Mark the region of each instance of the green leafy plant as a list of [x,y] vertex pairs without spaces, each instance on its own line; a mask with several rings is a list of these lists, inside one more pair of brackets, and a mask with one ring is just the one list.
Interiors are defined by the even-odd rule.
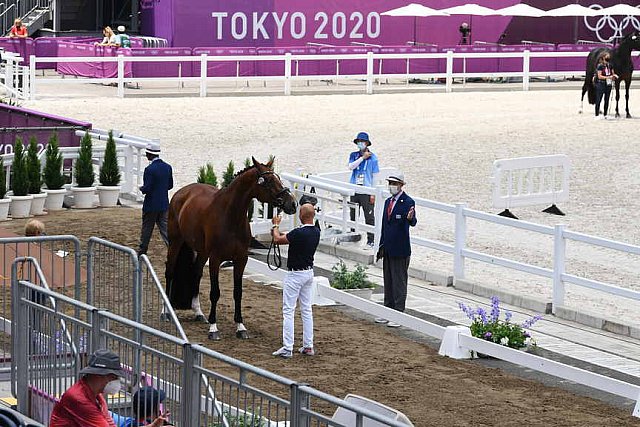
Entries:
[[[229,411],[224,411],[224,415],[228,423],[229,427],[265,427],[269,426],[268,421],[255,413],[260,413],[260,408],[256,408],[258,409],[252,414],[247,412],[243,415],[238,414],[236,415],[231,414]],[[224,423],[220,422],[216,422],[209,424],[209,427],[222,427]]]
[[38,150],[36,138],[32,136],[30,139],[26,157],[28,180],[29,183],[28,194],[37,194],[41,193],[42,181],[41,163],[38,157]]
[[62,173],[62,167],[63,161],[62,156],[59,150],[58,136],[55,131],[50,138],[45,153],[45,166],[43,176],[46,187],[51,190],[57,190],[62,188],[65,183],[65,178]]
[[207,161],[206,165],[200,167],[197,179],[197,183],[203,183],[211,185],[217,188],[218,182],[217,177],[215,173],[213,165]]
[[6,185],[6,174],[4,168],[4,160],[2,156],[0,156],[0,199],[5,199],[7,190]]
[[520,324],[511,323],[512,314],[509,310],[504,310],[504,319],[499,319],[502,312],[499,305],[499,298],[495,296],[491,298],[491,310],[489,313],[482,307],[478,307],[474,309],[459,302],[459,307],[472,321],[470,328],[472,336],[512,348],[518,349],[531,346],[535,346],[535,342],[527,330],[543,317],[539,315],[534,316]]
[[121,174],[118,165],[116,150],[116,144],[113,135],[113,131],[109,130],[108,139],[106,144],[104,160],[99,171],[99,180],[102,186],[118,186],[121,179]]
[[376,286],[373,283],[367,280],[366,267],[359,264],[358,263],[353,271],[349,271],[345,263],[341,259],[337,264],[332,267],[333,276],[330,283],[332,287],[343,290],[348,289],[357,289],[372,288]]
[[92,162],[92,142],[91,137],[87,131],[81,140],[78,159],[76,160],[74,173],[78,187],[92,187],[95,180],[95,175]]
[[235,170],[233,161],[229,161],[227,168],[223,174],[222,178],[223,178],[222,184],[221,187],[224,188],[228,186],[233,180],[235,174]]
[[24,146],[21,138],[17,136],[14,148],[14,157],[12,165],[12,175],[11,186],[14,196],[24,196],[28,195],[29,186],[29,182],[26,158],[25,157]]

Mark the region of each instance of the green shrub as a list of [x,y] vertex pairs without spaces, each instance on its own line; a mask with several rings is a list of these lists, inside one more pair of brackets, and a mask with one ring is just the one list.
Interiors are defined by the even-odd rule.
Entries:
[[28,180],[29,183],[28,194],[38,194],[42,192],[42,178],[41,163],[38,157],[38,150],[36,138],[32,136],[30,139],[26,157]]
[[62,173],[62,168],[63,160],[59,148],[58,137],[55,131],[50,138],[45,153],[45,166],[43,176],[46,187],[51,190],[57,190],[62,188],[65,183],[65,179]]
[[92,162],[92,141],[88,132],[86,132],[81,141],[80,145],[79,156],[75,164],[75,170],[74,170],[76,182],[79,187],[89,187],[93,186],[95,179],[95,175]]
[[330,283],[333,288],[340,289],[355,289],[372,288],[376,286],[373,283],[367,280],[366,267],[358,264],[353,272],[350,272],[344,262],[341,259],[337,264],[332,267],[333,275]]
[[106,146],[104,159],[99,172],[99,180],[102,186],[117,186],[120,184],[121,174],[118,166],[116,150],[116,144],[113,138],[113,131],[110,129]]
[[197,179],[197,183],[203,183],[211,185],[215,187],[218,187],[217,177],[214,170],[212,163],[205,163],[207,164],[199,168],[199,173]]
[[2,156],[0,156],[0,199],[5,199],[7,190],[6,185],[6,174],[4,168],[4,160]]
[[29,185],[27,165],[24,149],[24,146],[21,138],[17,136],[14,148],[14,158],[12,166],[12,175],[11,186],[14,196],[24,196],[28,195]]
[[235,174],[234,165],[233,161],[229,161],[227,168],[223,174],[223,178],[222,187],[223,188],[227,187],[233,180]]

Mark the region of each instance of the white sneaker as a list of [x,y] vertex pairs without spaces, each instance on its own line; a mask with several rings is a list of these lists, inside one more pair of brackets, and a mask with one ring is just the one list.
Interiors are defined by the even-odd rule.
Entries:
[[292,358],[292,350],[289,350],[284,347],[282,347],[276,351],[272,353],[273,356],[280,357],[285,359],[289,359]]
[[606,119],[604,117],[606,116],[600,115],[597,116],[596,117],[595,115],[594,120],[599,121],[597,120],[602,120]]
[[376,318],[375,321],[375,323],[382,324],[387,324],[390,322],[386,319],[382,318]]
[[397,328],[401,326],[400,324],[393,322],[389,321],[387,324],[387,327],[393,328]]

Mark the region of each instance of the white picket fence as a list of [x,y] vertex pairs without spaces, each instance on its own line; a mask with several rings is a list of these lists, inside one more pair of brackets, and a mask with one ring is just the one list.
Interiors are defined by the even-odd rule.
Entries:
[[[146,82],[176,82],[180,85],[187,82],[195,82],[199,84],[199,96],[207,97],[208,83],[221,82],[275,81],[283,83],[285,96],[292,94],[292,83],[296,81],[322,81],[331,80],[337,82],[349,80],[365,82],[365,93],[370,94],[374,93],[374,83],[387,79],[402,79],[408,82],[410,78],[427,79],[445,79],[445,92],[452,92],[454,78],[466,79],[471,78],[522,78],[522,90],[529,91],[531,78],[536,77],[568,76],[583,75],[584,69],[565,71],[530,71],[531,58],[555,58],[586,57],[589,52],[533,52],[526,50],[522,52],[502,52],[476,53],[458,52],[383,54],[371,52],[360,54],[320,55],[296,55],[289,53],[282,55],[257,55],[209,56],[205,54],[198,56],[172,56],[140,57],[119,55],[115,57],[44,57],[30,56],[28,93],[32,101],[38,95],[37,86],[48,84],[60,85],[65,84],[92,83],[117,84],[117,97],[125,97],[125,84],[142,84]],[[61,63],[117,63],[117,76],[113,78],[94,78],[66,79],[46,77],[36,78],[36,64]],[[125,77],[125,64],[137,62],[191,62],[200,64],[200,77]],[[266,61],[282,62],[284,66],[283,75],[255,76],[212,76],[207,75],[209,62],[227,62],[236,63],[238,71],[240,63],[247,62],[255,63]],[[466,61],[476,59],[508,59],[522,59],[522,71],[512,72],[486,72],[472,73],[466,71]],[[337,62],[337,73],[328,75],[298,75],[299,64],[310,60]],[[410,73],[409,61],[421,59],[446,60],[446,72],[430,73]],[[382,73],[382,66],[376,71],[374,66],[377,59],[381,65],[386,60],[403,60],[407,62],[407,73]],[[363,74],[340,74],[339,61],[363,61],[367,71]],[[454,60],[461,60],[463,64],[463,72],[454,72]]]

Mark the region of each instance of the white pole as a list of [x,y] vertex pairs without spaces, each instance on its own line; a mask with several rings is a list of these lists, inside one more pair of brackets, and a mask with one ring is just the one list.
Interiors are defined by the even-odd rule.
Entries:
[[446,55],[446,92],[448,93],[452,92],[453,76],[453,51],[449,50]]
[[29,79],[30,96],[29,99],[31,100],[35,100],[35,92],[36,70],[36,58],[35,54],[30,56]]
[[366,67],[366,71],[367,75],[366,80],[366,94],[373,94],[373,73],[374,65],[373,52],[369,51],[367,52]]
[[530,77],[529,72],[530,74],[530,51],[528,50],[524,50],[523,55],[523,91],[528,91],[529,89]]
[[291,53],[287,52],[285,54],[284,67],[285,65],[284,84],[284,95],[291,95],[291,86],[292,66]]
[[465,275],[464,270],[464,256],[462,255],[462,251],[466,246],[466,219],[464,215],[465,203],[455,203],[455,225],[454,248],[454,268],[453,266],[454,273],[454,282],[458,279],[464,279]]
[[563,233],[566,225],[560,224],[554,227],[554,241],[553,264],[553,286],[552,309],[552,313],[556,314],[557,307],[564,305],[564,300],[565,288],[562,276],[565,272],[566,244]]
[[201,54],[200,71],[201,76],[200,85],[200,97],[207,97],[207,72],[208,74],[207,65],[207,54]]
[[117,95],[120,99],[124,97],[124,59],[123,55],[118,55],[117,60],[117,75],[118,83]]

